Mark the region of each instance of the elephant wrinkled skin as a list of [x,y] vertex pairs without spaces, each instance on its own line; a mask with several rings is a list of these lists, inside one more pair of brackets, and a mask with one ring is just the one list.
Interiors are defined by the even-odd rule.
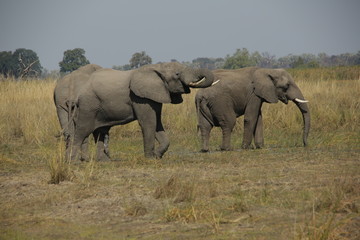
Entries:
[[279,100],[286,104],[290,100],[294,102],[302,113],[304,123],[303,140],[304,147],[307,145],[307,139],[310,127],[310,114],[308,106],[300,90],[295,83],[290,75],[284,69],[268,69],[253,67],[234,70],[214,70],[213,72],[216,80],[221,80],[216,84],[208,88],[199,90],[196,95],[195,100],[198,118],[198,127],[201,133],[202,148],[201,151],[205,152],[209,151],[208,143],[212,127],[217,126],[221,127],[223,136],[222,141],[221,150],[231,150],[230,141],[231,133],[235,125],[237,117],[244,115],[244,128],[242,148],[250,148],[254,137],[255,148],[262,148],[264,143],[261,107],[264,102],[275,103]]
[[[71,138],[74,134],[74,119],[76,115],[77,107],[77,101],[79,93],[82,88],[89,79],[91,74],[102,68],[95,64],[88,64],[83,66],[67,75],[57,81],[54,91],[54,102],[56,107],[58,119],[60,124],[66,145],[68,147],[71,141]],[[82,145],[81,149],[84,154],[87,150],[87,138]],[[103,156],[97,156],[103,159],[108,157],[108,151],[106,147]],[[80,157],[85,159],[85,155]],[[102,151],[98,151],[99,154]]]
[[[177,104],[183,101],[181,95],[185,93],[190,93],[190,87],[197,88],[202,88],[210,86],[213,82],[213,74],[208,69],[193,69],[179,63],[173,62],[171,63],[166,63],[146,65],[138,69],[126,71],[121,71],[110,69],[102,69],[95,72],[91,75],[89,80],[81,90],[78,99],[78,111],[75,123],[75,133],[72,147],[67,148],[67,155],[74,159],[77,155],[80,149],[82,143],[92,132],[97,133],[106,133],[113,125],[124,125],[137,119],[142,130],[145,157],[161,157],[167,150],[169,145],[169,141],[162,124],[161,119],[162,103],[169,103]],[[96,142],[103,146],[105,134],[100,134],[94,138]],[[159,146],[155,151],[155,140],[159,141]]]

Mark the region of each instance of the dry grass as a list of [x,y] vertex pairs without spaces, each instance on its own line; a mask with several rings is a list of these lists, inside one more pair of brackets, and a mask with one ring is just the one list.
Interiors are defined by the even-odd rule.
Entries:
[[[0,239],[315,239],[360,239],[360,213],[360,92],[359,67],[328,69],[295,70],[291,72],[310,104],[312,123],[308,148],[301,147],[302,122],[301,115],[294,104],[265,104],[263,108],[266,147],[261,150],[241,151],[240,147],[242,132],[242,117],[238,121],[232,140],[235,151],[200,154],[199,137],[196,132],[196,119],[194,101],[194,92],[186,96],[183,105],[164,105],[163,121],[171,140],[170,149],[161,160],[143,158],[141,132],[137,122],[111,129],[110,151],[115,161],[104,163],[94,161],[94,145],[89,162],[70,164],[63,161],[63,141],[56,137],[60,131],[52,99],[54,80],[21,82],[11,81],[0,81]],[[213,129],[210,149],[217,149],[221,142],[220,129]]]

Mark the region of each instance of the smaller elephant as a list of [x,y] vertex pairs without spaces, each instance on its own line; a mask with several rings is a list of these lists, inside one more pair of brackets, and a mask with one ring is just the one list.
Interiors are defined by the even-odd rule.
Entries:
[[[111,69],[102,69],[94,72],[81,90],[78,97],[78,110],[75,122],[74,143],[67,148],[67,156],[73,159],[75,159],[84,140],[92,133],[98,134],[94,137],[99,146],[103,146],[105,133],[109,131],[112,126],[125,124],[137,120],[142,130],[144,150],[145,157],[152,157],[161,158],[168,148],[170,143],[166,134],[161,120],[162,108],[163,103],[179,104],[183,101],[182,94],[190,93],[190,88],[206,88],[212,84],[214,77],[211,71],[206,69],[194,69],[176,62],[166,63],[146,65],[137,69],[126,71],[119,71]],[[160,144],[155,150],[155,140]]]
[[253,67],[233,70],[213,70],[215,78],[221,80],[217,84],[208,88],[199,90],[196,95],[195,100],[198,118],[198,129],[200,129],[201,135],[202,147],[201,151],[205,152],[209,151],[209,139],[212,126],[221,127],[223,136],[222,141],[221,150],[230,150],[231,133],[238,117],[244,115],[244,128],[242,148],[251,148],[253,139],[255,143],[255,148],[261,148],[264,144],[262,116],[261,109],[263,102],[272,103],[277,103],[279,100],[286,104],[290,100],[294,102],[302,113],[304,125],[303,138],[303,145],[307,146],[307,139],[310,127],[310,114],[307,102],[304,98],[302,93],[288,72],[282,69],[269,69]]
[[[76,116],[77,110],[77,100],[80,90],[84,87],[85,83],[89,80],[91,74],[103,68],[95,64],[89,64],[84,66],[83,66],[67,75],[57,81],[54,91],[54,102],[56,107],[58,119],[60,124],[66,145],[67,148],[71,142],[71,138],[74,134],[74,120]],[[103,133],[106,140],[104,149],[105,148],[103,156],[97,156],[102,159],[108,158],[109,152],[107,146],[107,142],[109,137],[107,133]],[[87,144],[88,142],[86,138],[81,148],[83,153],[87,153]],[[86,158],[85,154],[81,156],[82,161]]]

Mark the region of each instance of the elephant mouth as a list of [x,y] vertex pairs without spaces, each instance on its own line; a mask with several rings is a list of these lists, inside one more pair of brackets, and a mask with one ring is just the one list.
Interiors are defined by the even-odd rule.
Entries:
[[183,87],[183,93],[188,94],[191,92],[190,89],[186,84],[182,83]]
[[278,99],[285,104],[288,104],[288,99],[286,97],[282,97]]
[[179,104],[183,102],[182,94],[180,93],[170,93],[171,101],[172,104]]

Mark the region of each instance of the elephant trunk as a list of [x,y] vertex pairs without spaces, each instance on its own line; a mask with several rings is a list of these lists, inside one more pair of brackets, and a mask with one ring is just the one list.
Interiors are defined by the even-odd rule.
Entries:
[[304,127],[303,130],[303,142],[304,146],[307,146],[307,140],[310,129],[310,113],[307,102],[303,96],[299,88],[295,87],[295,89],[291,89],[294,91],[289,91],[292,93],[287,97],[294,102],[301,112],[302,114]]
[[304,126],[303,133],[303,142],[304,146],[307,146],[307,140],[310,128],[310,114],[309,109],[307,103],[301,103],[295,100],[294,101],[294,102],[297,106],[301,112],[302,113]]
[[210,70],[206,69],[191,69],[190,73],[189,73],[191,77],[185,77],[184,80],[184,84],[193,88],[204,88],[208,87],[212,85],[214,81],[214,76],[212,72]]

